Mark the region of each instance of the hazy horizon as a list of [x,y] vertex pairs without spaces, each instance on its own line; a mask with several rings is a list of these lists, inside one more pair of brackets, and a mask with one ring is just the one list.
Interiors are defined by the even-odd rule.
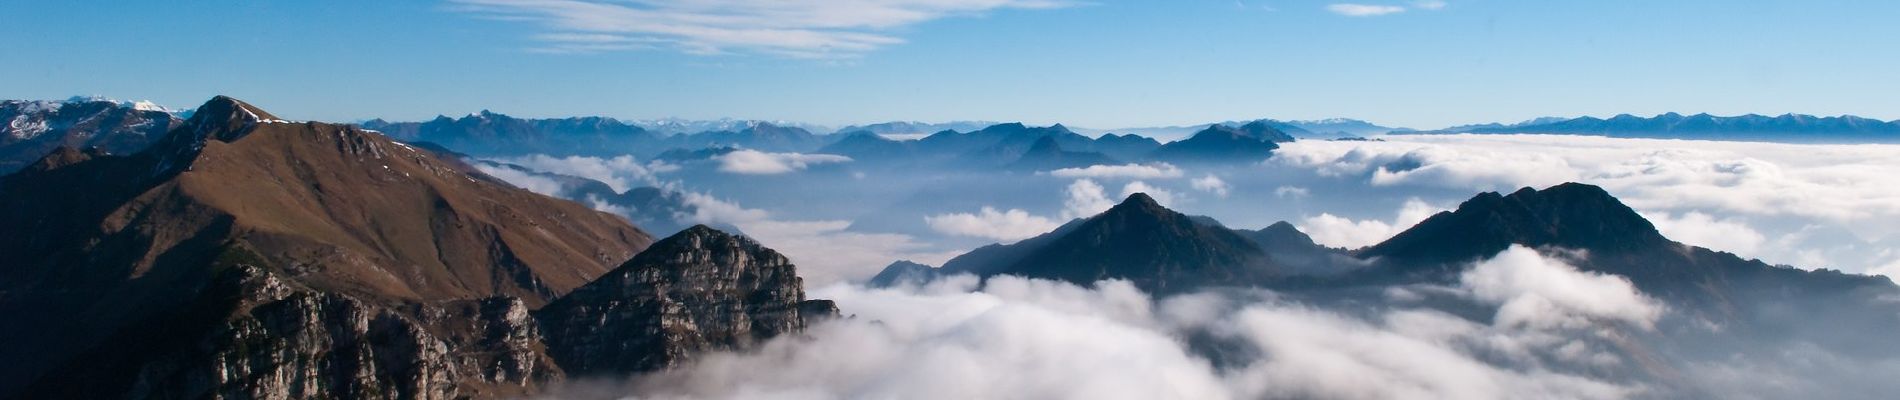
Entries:
[[[832,126],[890,121],[988,120],[1110,128],[1189,125],[1238,119],[1310,120],[1341,117],[1420,129],[1558,116],[1682,113],[1855,115],[1884,120],[1900,119],[1900,83],[1884,76],[1897,57],[1884,39],[1900,32],[1882,17],[1900,10],[1900,4],[1688,1],[1636,6],[1468,1],[1321,2],[1081,2],[1054,0],[947,1],[753,7],[746,1],[713,3],[459,0],[409,3],[263,3],[188,7],[132,3],[103,8],[56,2],[20,3],[14,11],[31,17],[0,28],[9,37],[41,39],[0,42],[16,74],[3,88],[9,98],[64,98],[75,94],[150,100],[178,108],[222,93],[283,109],[313,121],[414,120],[488,110],[521,117],[596,115],[627,119],[683,118],[785,120]],[[69,20],[89,20],[87,30],[58,25]]]

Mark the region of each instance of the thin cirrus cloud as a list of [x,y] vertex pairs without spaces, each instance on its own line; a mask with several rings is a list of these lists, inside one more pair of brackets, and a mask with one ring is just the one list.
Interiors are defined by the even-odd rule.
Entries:
[[[1382,4],[1335,3],[1326,6],[1326,10],[1336,14],[1353,17],[1371,17],[1402,13],[1408,10],[1407,6]],[[1440,10],[1447,6],[1446,2],[1438,0],[1421,0],[1410,2],[1410,9],[1427,10]]]
[[633,0],[625,1],[580,0],[451,0],[455,10],[501,21],[524,21],[538,24],[548,30],[531,38],[541,44],[531,50],[554,53],[591,53],[635,50],[670,49],[692,54],[756,53],[798,58],[848,58],[905,41],[891,31],[942,18],[978,15],[1000,9],[1051,9],[1069,7],[1077,3],[1059,0],[856,0],[822,1],[728,0],[684,1]]

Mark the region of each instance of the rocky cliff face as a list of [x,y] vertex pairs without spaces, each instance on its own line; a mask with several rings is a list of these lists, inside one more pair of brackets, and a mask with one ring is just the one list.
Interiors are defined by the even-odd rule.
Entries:
[[548,338],[549,352],[565,371],[578,375],[628,373],[664,369],[689,360],[698,352],[741,348],[775,336],[802,331],[808,319],[825,317],[836,312],[828,301],[807,301],[793,265],[782,255],[747,238],[734,236],[700,225],[655,243],[651,248],[597,280],[553,302],[537,313]]

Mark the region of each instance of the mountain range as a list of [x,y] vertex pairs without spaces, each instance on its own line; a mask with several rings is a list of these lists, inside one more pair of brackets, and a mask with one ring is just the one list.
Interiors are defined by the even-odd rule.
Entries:
[[756,242],[704,227],[690,228],[658,242],[623,218],[516,188],[463,164],[350,125],[288,121],[242,101],[218,96],[143,151],[121,155],[59,147],[20,172],[0,178],[0,251],[9,259],[0,276],[0,357],[0,398],[488,398],[524,395],[562,379],[641,372],[678,364],[703,351],[740,348],[770,337],[802,330],[806,320],[836,313],[828,302],[807,300],[790,261]]
[[[1383,242],[1357,250],[1323,248],[1285,222],[1258,231],[1232,230],[1204,217],[1190,217],[1161,207],[1145,194],[1135,194],[1102,214],[1072,221],[1048,233],[1011,244],[982,246],[934,268],[910,263],[892,264],[871,283],[881,285],[927,280],[950,274],[1013,275],[1063,280],[1086,285],[1102,279],[1123,279],[1151,292],[1187,292],[1216,287],[1268,287],[1292,293],[1358,293],[1355,288],[1386,288],[1451,284],[1474,264],[1514,246],[1525,246],[1566,260],[1580,270],[1625,278],[1644,293],[1663,300],[1687,321],[1680,329],[1696,330],[1695,326],[1724,326],[1732,336],[1692,336],[1698,340],[1740,343],[1749,340],[1805,341],[1843,350],[1894,354],[1900,351],[1841,330],[1876,332],[1900,329],[1900,309],[1888,300],[1900,295],[1900,287],[1884,277],[1775,266],[1669,240],[1649,222],[1601,188],[1571,182],[1540,190],[1526,188],[1509,194],[1481,193],[1449,212],[1441,212]],[[1687,348],[1704,348],[1693,343],[1678,343]]]

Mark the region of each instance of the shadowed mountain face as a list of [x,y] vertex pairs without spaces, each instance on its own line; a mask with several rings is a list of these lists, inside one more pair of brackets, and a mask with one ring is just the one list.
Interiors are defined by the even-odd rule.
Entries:
[[[219,96],[198,109],[190,119],[143,152],[119,157],[60,150],[32,170],[0,179],[0,250],[10,261],[0,273],[0,315],[11,322],[0,328],[0,352],[11,361],[0,376],[0,393],[15,393],[31,382],[30,393],[60,397],[196,397],[219,393],[228,396],[428,396],[435,391],[481,393],[497,385],[520,388],[539,363],[526,342],[488,339],[534,335],[524,312],[582,285],[646,247],[652,238],[618,217],[518,189],[371,132],[344,125],[285,121],[241,101]],[[516,370],[450,368],[457,363],[513,366]],[[454,328],[468,324],[514,327],[493,331]],[[299,373],[329,381],[297,383],[286,378]],[[347,359],[377,359],[378,363],[334,364]],[[444,320],[443,313],[464,312],[470,317]],[[508,358],[508,363],[489,363],[488,356]],[[488,355],[460,357],[460,350]],[[196,382],[176,386],[157,382]]]
[[100,154],[129,154],[143,149],[183,121],[168,112],[103,100],[73,101],[26,101],[8,100],[0,102],[0,174],[11,173],[62,147],[81,149]]

